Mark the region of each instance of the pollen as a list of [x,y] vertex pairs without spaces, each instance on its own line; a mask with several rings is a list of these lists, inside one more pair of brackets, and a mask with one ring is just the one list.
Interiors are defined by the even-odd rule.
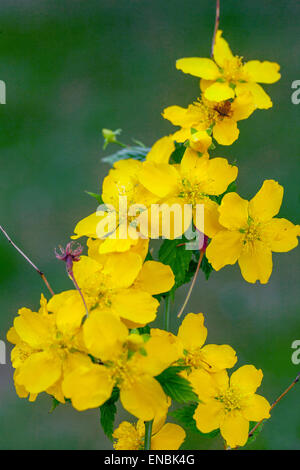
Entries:
[[134,382],[133,378],[133,374],[134,370],[133,371],[131,366],[130,368],[128,365],[127,355],[125,353],[124,355],[110,365],[110,368],[112,375],[113,378],[119,386],[121,383],[123,388],[130,388]]
[[194,207],[202,200],[206,197],[206,195],[201,189],[201,185],[199,184],[191,184],[191,182],[186,179],[181,180],[182,188],[182,189],[179,194],[179,197],[183,199],[187,204],[191,204]]
[[235,83],[236,82],[244,79],[245,75],[243,71],[243,57],[236,56],[231,59],[227,59],[224,64],[223,67],[223,76],[227,81]]
[[255,224],[250,221],[247,228],[245,229],[240,229],[241,233],[244,233],[244,239],[243,241],[244,245],[251,243],[249,244],[251,244],[255,241],[260,241],[261,239],[261,233],[260,229],[259,224]]
[[218,396],[215,398],[223,404],[226,412],[230,412],[236,410],[240,410],[241,408],[241,403],[242,397],[241,393],[231,388],[228,388],[225,393]]

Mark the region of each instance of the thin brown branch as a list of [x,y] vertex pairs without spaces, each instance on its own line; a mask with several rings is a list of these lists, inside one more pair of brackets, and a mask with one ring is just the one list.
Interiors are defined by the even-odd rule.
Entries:
[[201,251],[200,254],[199,259],[195,273],[189,290],[183,305],[180,311],[177,316],[179,318],[180,318],[188,302],[194,287],[199,271],[204,254],[204,251]]
[[211,57],[213,57],[214,53],[214,49],[216,38],[217,32],[219,28],[220,16],[220,0],[216,0],[216,13],[214,30],[212,43],[211,52]]
[[[300,379],[300,374],[298,374],[294,381],[290,384],[288,388],[277,398],[271,406],[270,409],[270,411],[279,403],[296,384]],[[251,430],[248,435],[248,438],[252,437],[255,432],[261,425],[265,420],[262,420],[256,424]]]
[[54,292],[51,287],[45,275],[28,257],[11,239],[7,233],[1,225],[0,224],[0,229],[1,231],[8,241],[16,250],[34,269],[40,276],[45,284],[51,295],[54,296]]

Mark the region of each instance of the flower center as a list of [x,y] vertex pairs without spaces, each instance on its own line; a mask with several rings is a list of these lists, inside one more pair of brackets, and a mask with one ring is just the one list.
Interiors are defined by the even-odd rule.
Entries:
[[194,207],[207,196],[202,190],[201,188],[201,184],[191,184],[191,182],[186,179],[182,179],[181,183],[182,187],[178,197],[184,199],[185,203],[190,204]]
[[260,225],[256,223],[252,223],[254,222],[249,218],[248,226],[244,229],[240,229],[240,232],[244,234],[243,245],[249,244],[253,244],[254,241],[260,241],[261,239],[261,234]]
[[128,366],[127,354],[127,350],[126,353],[117,360],[116,361],[109,365],[110,371],[111,371],[113,380],[115,380],[116,384],[118,385],[122,384],[123,389],[124,388],[129,388],[133,385],[134,381],[133,371],[132,367]]
[[199,348],[192,351],[186,351],[185,354],[185,362],[186,366],[191,367],[196,369],[200,368],[211,369],[211,366],[204,360],[203,355],[201,348]]
[[233,113],[232,114],[231,106],[231,102],[229,101],[224,101],[215,105],[214,109],[217,113],[217,120],[221,120],[225,117],[231,117]]
[[217,115],[216,111],[213,107],[209,106],[205,103],[199,98],[198,101],[196,101],[191,105],[188,108],[188,114],[193,115],[194,115],[195,119],[195,125],[199,124],[203,124],[207,128],[209,128],[214,122]]
[[223,65],[223,76],[227,81],[232,82],[234,82],[245,79],[245,75],[242,68],[243,66],[243,58],[238,56],[236,56],[231,59],[226,59]]
[[228,388],[225,393],[220,395],[216,397],[215,398],[223,404],[226,412],[230,412],[236,410],[240,410],[241,408],[241,400],[242,398],[241,393],[231,388]]

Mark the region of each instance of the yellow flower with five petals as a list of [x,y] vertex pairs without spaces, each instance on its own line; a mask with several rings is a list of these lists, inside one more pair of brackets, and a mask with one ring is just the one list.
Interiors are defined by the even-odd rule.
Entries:
[[272,252],[287,252],[298,246],[299,227],[284,218],[276,218],[282,203],[283,193],[283,187],[273,180],[266,180],[259,191],[249,202],[241,197],[236,193],[230,193],[225,195],[219,207],[219,222],[222,228],[213,238],[206,251],[207,257],[215,270],[219,270],[226,265],[234,264],[238,261],[242,275],[247,282],[254,283],[258,280],[263,284],[267,283],[272,272]]
[[[190,105],[186,109],[179,106],[171,106],[165,109],[163,113],[163,117],[169,120],[175,125],[181,126],[183,128],[173,134],[173,139],[179,142],[183,142],[188,139],[193,142],[193,133],[191,136],[191,129],[197,130],[198,132],[205,131],[212,129],[212,135],[219,144],[224,145],[230,145],[239,137],[239,130],[237,126],[237,121],[247,119],[255,109],[251,93],[242,93],[232,101],[228,100],[223,101],[210,101],[203,97],[197,101]],[[206,135],[206,146],[202,147],[202,154],[208,149],[211,143]]]
[[193,387],[199,398],[200,402],[195,410],[194,417],[197,426],[200,431],[204,433],[208,433],[219,428],[222,435],[226,442],[227,446],[234,448],[238,446],[244,446],[248,440],[249,426],[250,421],[257,422],[270,417],[270,405],[266,399],[260,395],[256,394],[256,390],[261,384],[263,373],[252,365],[246,365],[241,367],[232,374],[230,380],[226,370],[212,375],[200,373],[196,379],[192,380]]
[[280,66],[275,62],[252,60],[248,62],[244,63],[241,57],[233,55],[228,44],[222,36],[222,31],[218,30],[216,37],[213,59],[203,58],[185,58],[177,60],[176,67],[184,72],[201,78],[201,88],[206,99],[218,102],[231,99],[246,92],[251,92],[255,106],[260,109],[267,109],[272,106],[272,102],[269,96],[259,84],[260,83],[270,84],[280,80],[280,74],[279,72]]

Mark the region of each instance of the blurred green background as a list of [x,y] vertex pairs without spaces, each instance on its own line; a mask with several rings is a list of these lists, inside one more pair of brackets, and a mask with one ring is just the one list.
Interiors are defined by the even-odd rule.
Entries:
[[[0,107],[0,145],[1,175],[0,222],[12,237],[47,275],[56,292],[72,286],[64,274],[64,266],[55,259],[53,252],[55,246],[66,243],[77,221],[94,210],[96,204],[84,191],[100,192],[100,183],[110,167],[100,161],[103,154],[101,132],[102,127],[123,128],[123,140],[139,139],[149,145],[174,129],[160,114],[164,107],[174,104],[186,106],[199,94],[198,79],[183,74],[175,69],[175,60],[182,56],[209,56],[214,22],[215,4],[213,0],[76,0],[2,0],[0,8],[0,77],[7,85],[7,104]],[[300,160],[298,146],[300,108],[291,103],[291,82],[300,78],[299,62],[299,32],[300,4],[292,0],[254,0],[250,1],[221,0],[221,27],[234,52],[248,59],[273,60],[281,64],[283,77],[279,83],[266,87],[275,103],[271,110],[255,112],[248,120],[240,123],[240,139],[229,148],[219,146],[217,154],[239,164],[238,190],[243,197],[253,196],[266,178],[274,178],[285,186],[285,198],[280,215],[296,222],[300,207],[299,178]],[[286,254],[274,254],[274,273],[266,286],[246,284],[237,267],[229,267],[212,274],[209,283],[200,275],[187,311],[205,312],[209,343],[230,343],[238,353],[240,365],[251,362],[265,371],[261,392],[272,402],[296,376],[300,369],[291,362],[291,343],[299,337],[299,299],[300,251],[295,250]],[[13,387],[12,370],[9,364],[0,366],[0,449],[110,449],[111,445],[100,429],[98,410],[79,413],[68,406],[60,406],[50,415],[51,397],[40,396],[34,405],[17,398]],[[35,309],[44,286],[38,276],[8,244],[4,238],[0,236],[0,339],[4,340],[18,308],[25,306]],[[298,385],[279,405],[250,449],[300,449],[300,421],[299,404],[300,390]],[[223,448],[220,438],[200,441],[191,436],[184,448]],[[177,332],[176,315],[188,289],[186,285],[178,293],[173,309],[172,328]]]

